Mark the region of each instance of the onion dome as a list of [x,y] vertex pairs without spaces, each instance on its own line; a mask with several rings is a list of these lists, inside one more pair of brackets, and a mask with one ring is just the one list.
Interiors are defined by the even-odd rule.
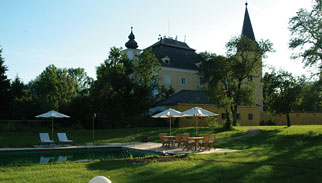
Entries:
[[128,35],[129,40],[125,43],[125,46],[130,49],[136,49],[138,47],[137,42],[133,39],[135,39],[135,37],[133,33],[133,27],[131,27],[131,32],[129,36]]

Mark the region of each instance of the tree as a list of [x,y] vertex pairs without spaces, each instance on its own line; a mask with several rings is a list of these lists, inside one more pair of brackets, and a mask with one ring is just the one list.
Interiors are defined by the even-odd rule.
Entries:
[[[201,66],[199,72],[208,84],[208,92],[210,96],[216,100],[219,107],[223,107],[228,114],[228,108],[232,113],[233,121],[233,125],[236,125],[238,106],[242,104],[246,105],[250,105],[254,103],[254,84],[251,82],[247,82],[247,78],[251,75],[254,74],[261,78],[261,74],[260,72],[262,64],[261,60],[265,53],[272,50],[272,44],[268,40],[256,42],[244,36],[239,37],[235,37],[226,44],[227,56],[219,56],[215,54],[207,53],[203,53],[199,54],[199,59],[201,62]],[[229,114],[225,126],[225,127],[230,128],[231,124]]]
[[272,73],[265,73],[263,80],[265,90],[264,91],[264,100],[265,110],[266,110],[275,114],[286,114],[287,122],[287,126],[290,127],[291,125],[289,114],[290,112],[300,105],[302,101],[301,96],[301,92],[302,88],[301,87],[302,83],[298,82],[290,73],[282,70],[278,72],[272,71]]
[[7,66],[4,65],[4,60],[2,56],[2,49],[0,49],[0,102],[0,119],[4,119],[8,118],[8,116],[9,110],[8,112],[9,106],[8,108],[10,96],[9,89],[10,91],[10,81],[7,77],[6,73],[7,69],[8,71]]
[[153,92],[158,89],[158,82],[159,74],[158,74],[161,65],[158,60],[152,53],[151,48],[149,49],[145,49],[137,58],[134,69],[135,81],[135,88],[134,92],[136,96],[135,98],[138,99],[136,103],[141,105],[141,109],[146,112],[147,112],[154,102],[155,98],[153,95]]
[[139,115],[145,114],[153,103],[154,99],[152,93],[157,88],[158,80],[158,73],[160,66],[160,64],[156,58],[151,52],[151,49],[145,50],[133,60],[129,60],[125,52],[120,48],[113,47],[110,50],[108,58],[97,68],[97,79],[94,83],[91,89],[91,98],[93,98],[93,105],[96,112],[98,112],[97,118],[102,121],[105,120],[103,127],[120,127],[134,124],[133,119]]
[[141,54],[137,56],[137,63],[135,66],[135,71],[137,75],[137,80],[136,82],[140,85],[142,85],[151,88],[152,90],[157,88],[158,86],[158,73],[160,69],[161,64],[159,62],[157,58],[153,55],[151,51],[153,49],[149,48],[151,49],[145,49]]
[[290,49],[297,51],[293,53],[292,58],[296,59],[297,58],[302,58],[303,63],[307,66],[311,66],[316,65],[320,71],[320,78],[322,73],[322,0],[316,0],[311,11],[302,8],[298,11],[296,16],[292,17],[289,21],[289,29],[291,33],[291,37],[289,43],[289,47]]
[[[207,84],[208,82],[208,89],[207,87],[208,94],[211,98],[215,99],[217,106],[225,109],[226,114],[229,114],[229,107],[233,102],[233,98],[231,90],[234,84],[231,77],[231,60],[227,59],[226,57],[210,53],[205,52],[199,54],[199,58],[202,64],[200,68],[200,72],[204,79]],[[224,125],[225,128],[231,128],[231,121],[229,115],[227,115],[227,122]]]
[[74,69],[73,68],[67,69],[63,69],[57,68],[53,65],[49,65],[40,75],[36,77],[36,79],[32,81],[28,84],[31,89],[31,93],[33,98],[39,106],[40,112],[53,109],[56,110],[61,110],[66,111],[69,104],[71,103],[72,99],[79,95],[83,90],[87,90],[87,81],[93,80],[87,76],[83,69],[78,68]]
[[31,91],[28,87],[28,86],[24,84],[18,76],[11,82],[10,92],[11,96],[10,113],[10,118],[13,119],[33,119],[34,117],[35,106],[33,102],[33,100],[31,96]]
[[175,92],[174,88],[170,85],[169,87],[164,86],[166,85],[162,85],[158,87],[158,93],[156,97],[157,99],[157,101],[165,100],[166,99],[173,95]]
[[321,112],[322,110],[322,80],[319,80],[315,81],[306,81],[302,82],[302,90],[301,95],[302,101],[301,105],[296,108],[296,110],[301,111],[308,111]]
[[70,77],[73,82],[75,86],[76,92],[80,94],[81,93],[89,93],[89,88],[90,90],[91,85],[93,82],[93,78],[92,78],[88,76],[83,68],[68,68],[67,71],[68,77]]
[[94,109],[98,114],[97,118],[108,121],[104,125],[105,127],[109,126],[113,127],[117,127],[124,126],[124,121],[126,117],[130,117],[133,113],[132,109],[135,109],[135,106],[133,106],[134,80],[131,76],[133,73],[133,65],[127,57],[125,53],[123,53],[121,48],[112,47],[110,51],[107,59],[98,67],[96,72],[97,80],[93,82],[93,86],[91,89],[91,98],[93,98],[93,103]]

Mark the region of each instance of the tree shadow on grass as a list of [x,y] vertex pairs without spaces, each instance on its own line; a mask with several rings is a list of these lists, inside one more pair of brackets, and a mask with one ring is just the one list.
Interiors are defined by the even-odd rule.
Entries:
[[255,159],[258,157],[267,157],[263,159],[253,160],[256,162],[260,162],[266,164],[285,165],[289,166],[306,168],[311,169],[322,169],[322,137],[318,135],[307,134],[299,135],[280,135],[280,133],[283,129],[271,131],[264,131],[259,135],[252,137],[225,142],[221,142],[217,143],[217,147],[223,147],[243,150]]
[[[200,183],[227,182],[241,183],[246,182],[259,182],[263,183],[268,182],[282,183],[289,182],[308,182],[306,181],[317,182],[321,177],[316,172],[295,168],[290,168],[286,169],[282,167],[257,164],[228,163],[203,160],[185,160],[183,161],[179,160],[171,162],[155,162],[137,166],[130,164],[124,160],[124,162],[117,161],[103,162],[97,162],[88,166],[89,169],[105,171],[104,174],[111,176],[111,180],[114,182],[139,183],[158,182],[166,183],[181,182],[196,182]],[[113,171],[125,171],[129,169],[132,171],[124,173],[124,177],[113,176]],[[116,165],[111,165],[111,163]]]
[[122,169],[124,167],[132,166],[131,162],[124,160],[99,160],[101,161],[97,161],[87,164],[86,167],[87,169],[92,170],[100,170],[109,171],[113,170]]

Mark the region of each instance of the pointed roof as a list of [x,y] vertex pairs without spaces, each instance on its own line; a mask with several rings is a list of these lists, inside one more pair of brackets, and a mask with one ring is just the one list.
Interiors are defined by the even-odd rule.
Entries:
[[133,27],[131,27],[131,32],[129,36],[128,35],[129,41],[126,42],[125,45],[127,48],[132,49],[136,49],[138,47],[137,42],[133,39],[135,39],[135,37],[133,33]]
[[246,1],[245,6],[246,4],[244,19],[243,25],[242,32],[241,34],[255,41],[255,37],[251,23],[247,7],[248,3]]

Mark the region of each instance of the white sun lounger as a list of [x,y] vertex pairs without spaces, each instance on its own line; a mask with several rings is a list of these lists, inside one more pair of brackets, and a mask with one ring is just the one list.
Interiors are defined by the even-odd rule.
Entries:
[[66,137],[66,133],[57,133],[58,141],[61,143],[72,143],[73,141],[72,140],[68,140],[67,135]]
[[40,142],[43,143],[50,144],[55,142],[52,140],[50,140],[48,133],[39,133],[40,138]]

